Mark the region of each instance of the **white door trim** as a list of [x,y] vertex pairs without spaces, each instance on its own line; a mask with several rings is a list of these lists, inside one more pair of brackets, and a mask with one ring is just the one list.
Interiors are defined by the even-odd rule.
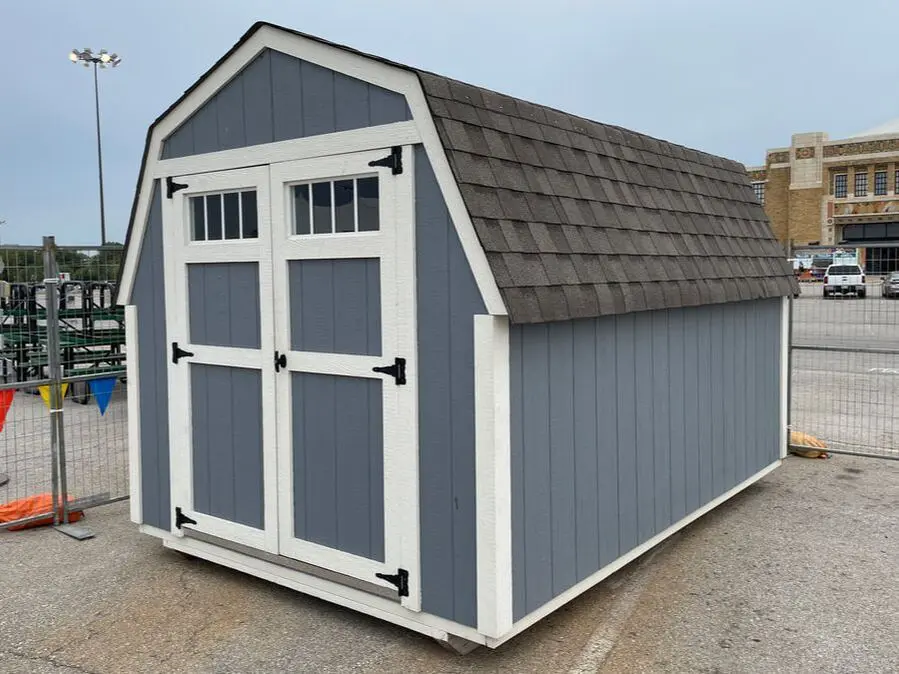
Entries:
[[249,166],[332,156],[363,151],[376,150],[392,146],[418,143],[421,139],[415,121],[405,121],[351,130],[317,135],[221,151],[168,159],[161,159],[156,162],[153,173],[154,177],[179,176],[240,168]]
[[[271,168],[274,304],[276,349],[286,354],[288,372],[277,377],[279,479],[280,553],[390,588],[391,584],[374,576],[378,573],[395,574],[400,567],[409,571],[409,596],[402,598],[403,607],[420,610],[418,516],[417,355],[415,322],[414,209],[412,147],[403,147],[404,172],[395,176],[388,168],[369,168],[368,162],[383,158],[386,149],[272,164]],[[290,371],[382,379],[384,487],[384,562],[379,562],[294,537],[294,493],[291,382]],[[382,352],[381,356],[307,352],[291,350],[288,261],[294,259],[342,259],[378,257],[381,277]],[[373,174],[379,177],[381,228],[376,232],[297,235],[292,234],[291,184]],[[398,356],[407,358],[407,385],[398,387],[389,377],[371,371]]]
[[[168,357],[170,458],[171,462],[170,479],[172,508],[181,507],[185,514],[197,521],[196,527],[213,535],[274,553],[278,553],[277,469],[275,446],[277,425],[274,396],[274,371],[267,356],[273,355],[274,316],[272,300],[269,168],[264,166],[209,174],[192,175],[178,181],[189,185],[168,199],[164,195],[162,204],[165,278],[167,293],[166,312],[167,346],[176,341],[180,347],[195,354],[175,364]],[[260,370],[262,419],[264,524],[263,529],[257,529],[194,511],[193,490],[190,363]],[[190,340],[187,277],[187,265],[192,262],[229,262],[252,261],[258,264],[260,301],[260,349],[250,349],[192,344]],[[217,242],[190,242],[188,198],[199,194],[242,189],[256,189],[259,238]],[[184,536],[176,526],[173,515],[171,531],[175,536]]]

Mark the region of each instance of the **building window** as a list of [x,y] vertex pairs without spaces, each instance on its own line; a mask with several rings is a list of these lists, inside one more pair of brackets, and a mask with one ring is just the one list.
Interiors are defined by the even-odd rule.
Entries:
[[379,193],[378,178],[374,176],[299,184],[293,187],[294,216],[293,231],[294,235],[370,232],[379,230]]
[[887,195],[887,171],[875,171],[874,192],[875,195]]
[[[836,174],[834,177],[834,196],[837,198],[843,198],[847,197],[848,191],[848,174]],[[899,171],[897,171],[897,181],[899,181]]]
[[856,172],[854,178],[855,182],[854,197],[862,197],[867,196],[868,190],[868,176],[867,172]]
[[896,170],[895,177],[895,186],[894,192],[899,195],[899,170]]
[[258,220],[256,190],[247,191],[209,194],[204,196],[190,197],[191,219],[191,241],[215,241],[239,239],[258,239]]
[[759,203],[763,206],[765,205],[765,182],[753,182],[752,185],[754,192],[755,196]]

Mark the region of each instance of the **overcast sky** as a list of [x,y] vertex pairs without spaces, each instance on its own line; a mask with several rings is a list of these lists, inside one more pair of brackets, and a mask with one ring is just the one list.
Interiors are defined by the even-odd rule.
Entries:
[[591,118],[620,125],[750,164],[762,163],[765,149],[789,144],[792,132],[828,131],[833,139],[852,134],[899,116],[895,30],[899,22],[899,1],[875,0],[852,4],[842,0],[548,0],[331,0],[325,3],[300,0],[164,0],[94,3],[0,0],[0,39],[6,55],[0,66],[0,214],[2,243],[38,244],[42,235],[54,234],[61,243],[93,244],[100,242],[93,95],[90,71],[70,63],[66,54],[74,47],[108,48],[124,57],[119,69],[100,72],[108,239],[123,241],[147,126],[258,20],[267,20],[402,62]]

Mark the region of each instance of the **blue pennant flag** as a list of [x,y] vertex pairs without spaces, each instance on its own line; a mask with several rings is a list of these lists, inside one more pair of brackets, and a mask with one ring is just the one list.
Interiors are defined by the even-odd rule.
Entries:
[[108,377],[106,378],[95,379],[89,381],[89,387],[91,392],[95,398],[102,416],[106,411],[117,380],[117,377]]

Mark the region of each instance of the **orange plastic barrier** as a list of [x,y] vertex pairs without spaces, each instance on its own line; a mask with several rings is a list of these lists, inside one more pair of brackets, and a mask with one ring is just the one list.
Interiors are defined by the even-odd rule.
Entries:
[[[53,509],[52,494],[46,493],[20,499],[4,504],[0,504],[0,523],[10,522],[38,515],[47,514],[46,517],[30,521],[26,523],[8,527],[9,531],[15,531],[53,524]],[[83,511],[77,510],[68,512],[68,523],[78,522],[83,516]],[[62,518],[62,508],[60,503],[59,510],[59,517]],[[71,495],[68,500],[72,501]]]

